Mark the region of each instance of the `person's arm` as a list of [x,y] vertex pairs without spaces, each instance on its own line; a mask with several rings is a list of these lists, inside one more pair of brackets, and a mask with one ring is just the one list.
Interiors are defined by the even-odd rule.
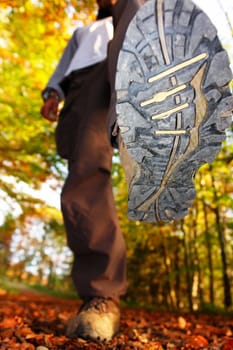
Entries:
[[40,113],[41,111],[42,116],[50,121],[57,121],[58,108],[59,102],[64,99],[64,94],[59,84],[63,79],[71,61],[78,47],[76,30],[73,34],[66,47],[56,68],[54,72],[48,82],[46,88],[42,92],[42,96],[44,103],[42,107]]

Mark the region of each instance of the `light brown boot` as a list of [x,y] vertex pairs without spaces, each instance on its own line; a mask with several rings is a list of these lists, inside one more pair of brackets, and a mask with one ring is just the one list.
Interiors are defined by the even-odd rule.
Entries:
[[75,337],[79,337],[84,339],[89,340],[100,342],[111,340],[113,336],[117,333],[119,329],[120,317],[120,311],[119,307],[118,302],[110,298],[97,297],[93,297],[86,302],[84,302],[79,311],[77,315],[71,318],[68,323],[67,328],[66,335],[71,338]]

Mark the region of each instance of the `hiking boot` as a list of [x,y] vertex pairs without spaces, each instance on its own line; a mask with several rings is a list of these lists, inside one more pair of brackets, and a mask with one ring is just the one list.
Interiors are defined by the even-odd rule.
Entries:
[[117,302],[111,298],[94,297],[83,303],[77,315],[73,317],[69,320],[67,328],[66,335],[71,338],[75,337],[79,337],[88,340],[99,342],[107,341],[111,339],[117,333],[119,329],[120,317],[120,311],[119,306]]
[[[220,44],[216,29],[204,12],[189,0],[148,0],[138,11],[128,27],[118,59],[115,87],[117,96],[116,111],[121,140],[120,153],[123,149],[123,159],[131,159],[131,172],[126,170],[129,184],[128,215],[130,219],[150,222],[178,220],[184,217],[193,203],[196,193],[193,181],[195,173],[202,164],[212,162],[220,150],[222,142],[225,138],[225,129],[230,126],[233,106],[233,99],[228,85],[232,77],[227,54]],[[126,161],[123,167],[129,168],[130,162]]]

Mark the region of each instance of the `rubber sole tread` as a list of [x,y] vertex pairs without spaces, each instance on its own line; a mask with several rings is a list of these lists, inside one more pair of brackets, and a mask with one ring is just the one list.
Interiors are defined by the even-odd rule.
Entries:
[[233,107],[233,99],[228,85],[232,77],[232,73],[229,67],[229,59],[218,38],[216,29],[210,21],[206,14],[189,0],[148,0],[139,10],[129,25],[118,59],[116,81],[117,105],[116,103],[117,120],[122,138],[129,154],[140,168],[140,174],[136,176],[132,173],[132,181],[129,188],[128,215],[130,219],[150,222],[178,220],[184,217],[193,203],[196,193],[193,179],[196,172],[203,164],[212,162],[220,151],[222,143],[225,138],[225,129],[230,126]]

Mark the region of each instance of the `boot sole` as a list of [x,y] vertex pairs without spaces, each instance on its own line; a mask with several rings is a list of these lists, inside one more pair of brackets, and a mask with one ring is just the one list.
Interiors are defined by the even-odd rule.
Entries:
[[227,53],[222,47],[218,38],[216,29],[210,21],[206,14],[189,0],[148,0],[140,9],[129,24],[118,59],[115,85],[117,97],[116,110],[121,136],[129,154],[137,164],[140,171],[133,178],[129,187],[128,216],[133,220],[153,222],[178,220],[184,217],[192,205],[196,194],[194,182],[194,176],[199,167],[206,163],[211,163],[219,152],[225,136],[225,129],[230,126],[233,100],[229,87],[229,83],[232,77]]

